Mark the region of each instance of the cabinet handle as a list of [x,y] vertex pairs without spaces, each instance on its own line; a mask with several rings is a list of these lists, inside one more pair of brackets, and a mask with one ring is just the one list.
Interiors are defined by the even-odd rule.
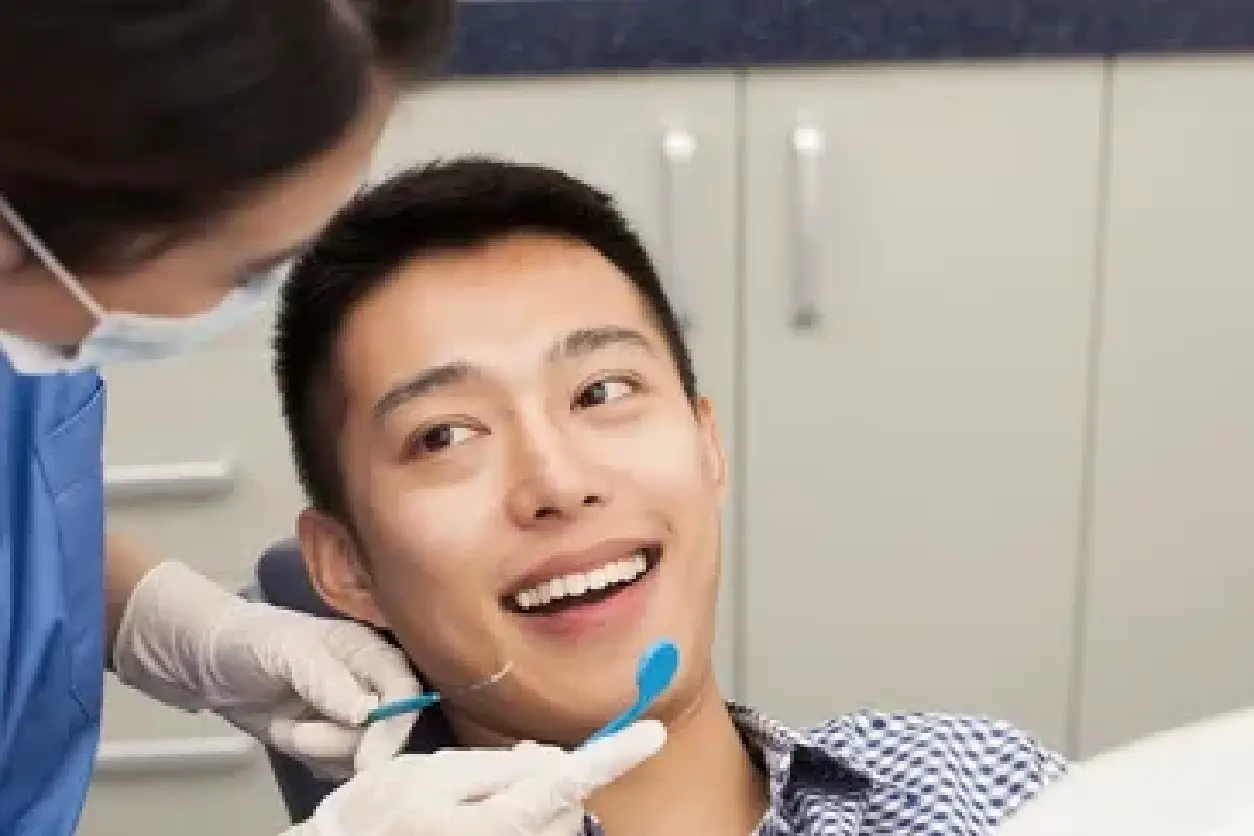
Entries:
[[697,146],[695,138],[687,130],[672,128],[664,133],[661,146],[663,166],[662,235],[663,279],[680,327],[686,331],[694,324],[688,283],[684,278],[685,273],[682,256],[684,244],[680,230],[680,220],[685,208],[683,193],[690,163],[695,155]]
[[96,776],[118,777],[234,771],[249,766],[260,746],[252,739],[239,734],[230,736],[105,742],[100,746],[96,759]]
[[792,134],[794,206],[794,261],[792,273],[792,291],[793,295],[791,322],[797,330],[807,331],[817,329],[821,318],[818,299],[818,282],[821,269],[821,179],[820,165],[826,145],[824,133],[819,128],[806,124],[796,126]]
[[233,488],[236,479],[235,466],[230,460],[174,463],[168,464],[109,466],[105,472],[105,493],[107,502],[138,502],[160,500],[206,499],[227,493]]

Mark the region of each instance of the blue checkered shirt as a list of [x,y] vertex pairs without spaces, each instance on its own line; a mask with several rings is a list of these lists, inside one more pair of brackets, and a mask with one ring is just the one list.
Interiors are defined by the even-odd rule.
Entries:
[[[928,713],[893,714],[865,711],[846,715],[805,732],[789,729],[749,709],[733,706],[732,715],[747,745],[769,774],[770,798],[768,808],[755,836],[983,836],[1067,769],[1065,761],[1008,724],[977,717]],[[584,836],[606,836],[592,817],[587,817]]]

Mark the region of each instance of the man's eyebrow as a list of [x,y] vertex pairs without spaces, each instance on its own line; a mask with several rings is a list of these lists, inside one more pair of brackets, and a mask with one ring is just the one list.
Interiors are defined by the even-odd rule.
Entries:
[[638,330],[616,326],[593,327],[574,330],[552,346],[547,354],[550,362],[586,356],[597,351],[616,346],[626,346],[641,349],[652,354],[653,347],[648,338]]
[[375,404],[373,411],[375,419],[381,419],[394,409],[412,400],[427,396],[439,390],[465,381],[479,374],[479,369],[471,364],[464,362],[455,362],[429,368],[389,389]]
[[[455,361],[426,369],[392,387],[376,402],[373,411],[376,420],[384,418],[389,412],[406,403],[483,375],[482,368],[466,361]],[[591,328],[582,328],[571,332],[553,344],[545,355],[549,363],[581,357],[615,346],[628,346],[651,353],[655,348],[644,333],[634,329],[615,326],[603,326]]]

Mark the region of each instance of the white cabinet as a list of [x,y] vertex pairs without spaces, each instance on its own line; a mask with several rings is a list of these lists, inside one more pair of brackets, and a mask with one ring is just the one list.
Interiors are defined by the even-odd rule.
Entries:
[[[743,501],[745,699],[792,722],[812,721],[861,707],[957,710],[999,715],[1064,748],[1073,658],[1082,459],[1099,170],[1102,70],[1097,62],[751,72],[746,95],[744,357],[741,469]],[[809,303],[818,322],[797,315]]]
[[134,742],[125,744],[108,743],[102,748],[87,805],[77,831],[78,836],[206,836],[229,834],[275,836],[291,825],[282,806],[263,753],[243,739],[211,736],[149,745]]
[[103,370],[107,381],[106,477],[110,525],[135,534],[164,557],[181,560],[234,590],[251,583],[256,559],[272,542],[293,535],[296,515],[304,504],[290,453],[268,350],[263,343],[250,348],[220,348],[156,362],[117,365]]
[[[737,238],[739,227],[737,191],[737,81],[730,72],[693,75],[451,82],[418,95],[402,109],[387,131],[376,158],[375,176],[437,157],[474,153],[555,166],[610,192],[636,226],[658,263],[672,299],[692,320],[687,334],[702,390],[714,400],[731,459],[737,456]],[[716,661],[719,679],[729,694],[735,691],[735,628],[737,528],[733,511],[736,500],[733,485],[724,524],[724,581],[721,593]]]
[[[232,590],[251,583],[255,561],[266,546],[292,533],[295,516],[303,501],[290,458],[265,342],[237,334],[212,349],[167,361],[118,365],[104,369],[108,387],[106,454],[110,527],[133,534],[160,556],[185,562]],[[106,682],[102,755],[79,832],[84,836],[156,836],[176,830],[183,836],[217,836],[223,832],[279,833],[287,819],[263,752],[212,713],[193,715],[160,705],[108,677]]]
[[1254,65],[1247,57],[1115,62],[1111,155],[1095,435],[1094,500],[1083,653],[1080,750],[1087,755],[1147,733],[1254,702],[1254,669],[1250,652],[1254,626],[1254,196]]

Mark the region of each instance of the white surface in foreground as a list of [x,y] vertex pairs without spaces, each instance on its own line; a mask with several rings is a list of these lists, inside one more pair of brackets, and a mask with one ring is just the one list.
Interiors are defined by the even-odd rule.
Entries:
[[999,836],[1254,836],[1254,709],[1247,709],[1154,735],[1072,766],[1072,773],[1049,788],[996,831]]

